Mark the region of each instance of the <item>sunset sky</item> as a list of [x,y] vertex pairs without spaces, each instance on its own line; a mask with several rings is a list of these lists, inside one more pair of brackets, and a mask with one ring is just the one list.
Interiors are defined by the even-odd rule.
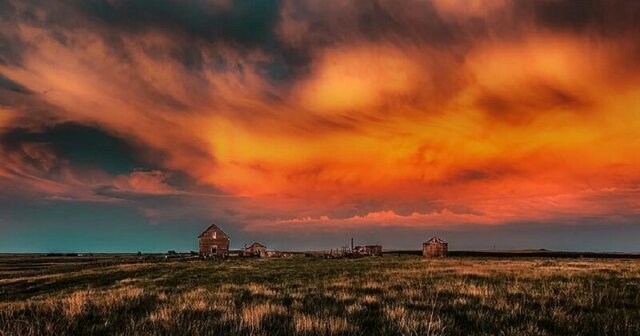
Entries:
[[135,251],[196,250],[198,232],[215,222],[230,234],[232,248],[259,240],[270,248],[291,249],[336,248],[354,237],[357,243],[380,243],[389,248],[419,248],[422,241],[437,234],[449,241],[451,249],[522,248],[640,252],[640,2],[621,0],[485,0],[381,1],[107,0],[44,1],[0,0],[0,252]]

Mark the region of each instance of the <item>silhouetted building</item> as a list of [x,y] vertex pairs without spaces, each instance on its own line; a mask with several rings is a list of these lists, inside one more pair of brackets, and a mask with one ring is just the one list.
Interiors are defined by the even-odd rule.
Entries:
[[448,249],[448,244],[442,239],[438,237],[433,237],[427,241],[423,242],[423,256],[428,257],[445,257],[447,253]]
[[253,244],[247,247],[245,247],[244,252],[244,256],[257,257],[263,258],[268,256],[267,255],[266,246],[263,245],[257,242],[254,242]]

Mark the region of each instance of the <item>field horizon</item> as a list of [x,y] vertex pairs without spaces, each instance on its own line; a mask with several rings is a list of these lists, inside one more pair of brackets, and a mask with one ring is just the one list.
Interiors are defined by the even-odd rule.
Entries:
[[[560,258],[640,258],[640,252],[600,251],[593,251],[585,250],[581,251],[563,250],[553,250],[542,248],[519,248],[515,249],[470,249],[448,250],[447,257],[492,257],[499,258],[503,257],[524,258],[537,257]],[[94,256],[116,256],[120,255],[125,256],[152,255],[166,255],[170,254],[183,255],[193,255],[199,253],[193,250],[187,251],[173,250],[148,252],[142,251],[108,252],[58,251],[46,252],[0,252],[0,257],[15,256],[48,256],[52,257],[59,256],[75,257]],[[311,250],[297,249],[289,250],[285,249],[279,250],[268,250],[284,253],[299,255],[309,254],[314,255],[320,255],[338,252],[340,249],[335,248],[333,249],[321,249]],[[387,249],[383,249],[383,255],[423,255],[422,249],[397,249],[393,248]],[[243,251],[242,247],[230,251]]]
[[0,257],[0,335],[177,335],[525,335],[640,335],[640,262],[629,259],[506,258],[468,257],[426,258],[413,255],[390,255],[353,259],[329,259],[299,256],[267,259],[249,258],[229,258],[224,260],[150,261],[124,260],[104,255],[99,258],[65,257]]

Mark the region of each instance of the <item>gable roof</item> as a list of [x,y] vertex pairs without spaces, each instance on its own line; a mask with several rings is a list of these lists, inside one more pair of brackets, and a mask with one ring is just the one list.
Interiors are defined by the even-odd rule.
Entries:
[[446,242],[442,239],[436,236],[433,237],[425,242],[431,244],[431,243],[438,244],[446,244]]
[[253,243],[253,244],[248,247],[249,248],[259,247],[263,247],[266,248],[266,246],[260,243],[256,242]]
[[215,224],[211,224],[210,226],[201,233],[198,237],[199,238],[200,238],[207,232],[213,229],[221,232],[228,238],[229,238],[229,235],[221,229]]

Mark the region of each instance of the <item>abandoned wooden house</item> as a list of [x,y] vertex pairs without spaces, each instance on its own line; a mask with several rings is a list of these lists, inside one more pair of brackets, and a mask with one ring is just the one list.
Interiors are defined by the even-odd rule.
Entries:
[[365,246],[357,246],[353,248],[353,253],[356,254],[364,256],[382,256],[382,246],[380,245],[367,245]]
[[427,241],[423,242],[423,256],[428,257],[445,257],[447,253],[448,249],[448,244],[442,239],[438,237],[433,237]]
[[224,257],[228,256],[229,250],[230,237],[216,225],[212,224],[203,232],[198,236],[199,244],[199,255],[206,257]]
[[247,247],[245,247],[244,251],[243,256],[250,257],[258,257],[262,258],[267,257],[267,255],[266,246],[257,242],[254,242],[253,244]]

